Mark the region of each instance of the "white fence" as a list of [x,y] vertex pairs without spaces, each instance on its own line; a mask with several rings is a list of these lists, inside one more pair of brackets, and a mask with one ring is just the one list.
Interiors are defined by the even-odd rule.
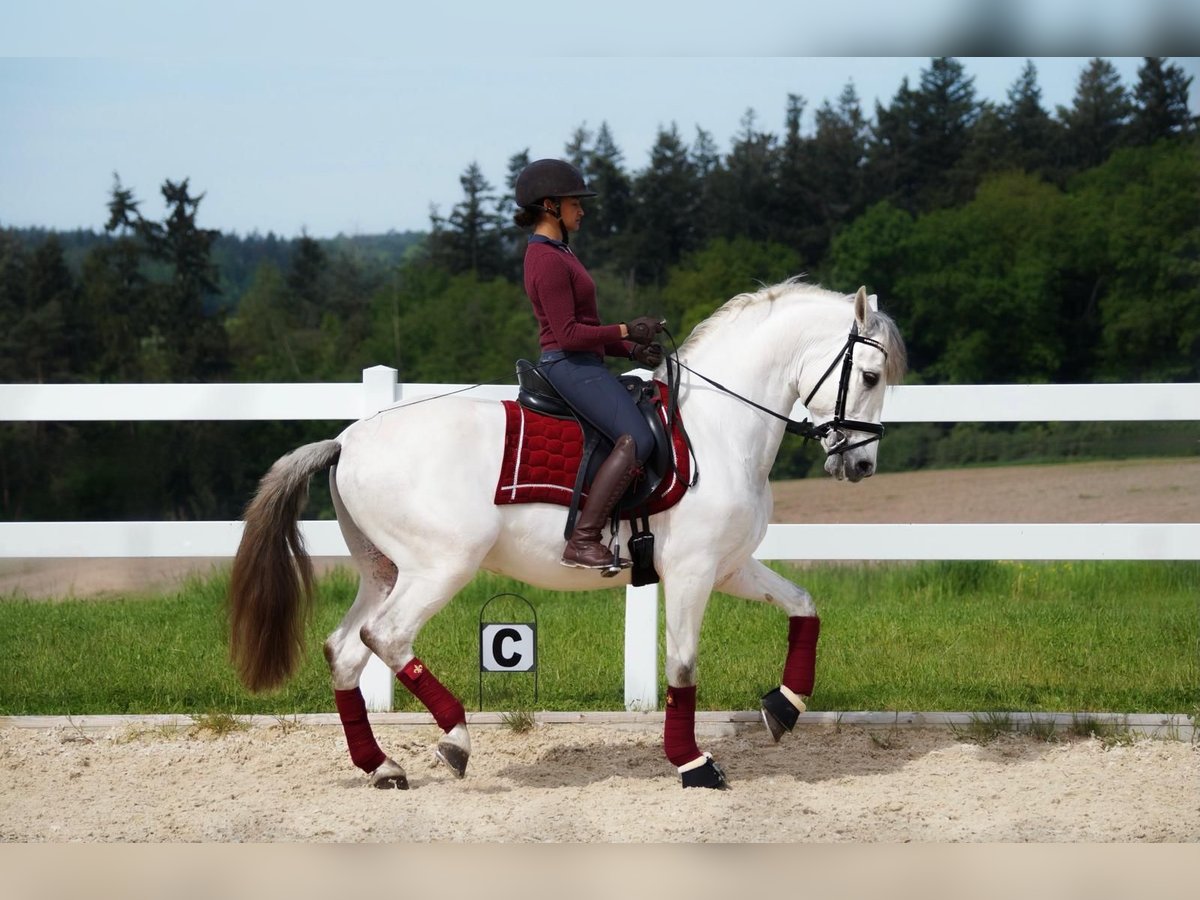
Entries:
[[[398,384],[396,370],[379,366],[364,370],[362,383],[288,384],[0,385],[0,421],[354,420],[412,397],[463,390],[464,384]],[[1200,523],[1132,524],[772,525],[755,554],[759,559],[860,559],[862,547],[870,547],[873,559],[906,560],[944,559],[1069,560],[1200,560]],[[901,386],[890,388],[885,407],[887,422],[1155,421],[1200,419],[1200,384]],[[233,557],[241,534],[241,522],[0,522],[0,558],[133,557]],[[625,700],[627,708],[655,709],[658,697],[657,587],[627,588],[625,639]],[[349,555],[335,521],[304,521],[302,528],[310,553],[326,556]],[[363,677],[363,689],[371,709],[391,709],[393,676],[383,663],[374,657]],[[469,395],[499,400],[515,398],[516,386],[482,386],[469,389]],[[799,403],[792,415],[804,416]]]

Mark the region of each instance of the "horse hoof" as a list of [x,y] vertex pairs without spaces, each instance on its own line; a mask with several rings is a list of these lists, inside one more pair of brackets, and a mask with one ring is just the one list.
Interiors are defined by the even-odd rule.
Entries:
[[371,775],[371,785],[379,789],[407,790],[409,786],[406,774],[401,766],[389,758],[384,761]]
[[778,744],[784,733],[792,731],[798,719],[799,712],[792,702],[777,688],[763,696],[761,703],[762,718],[774,741]]
[[464,750],[456,744],[442,740],[436,747],[434,751],[435,758],[450,768],[459,779],[464,777],[469,759],[469,752]]
[[703,765],[681,773],[682,788],[697,787],[721,790],[729,789],[729,785],[723,769],[709,756]]

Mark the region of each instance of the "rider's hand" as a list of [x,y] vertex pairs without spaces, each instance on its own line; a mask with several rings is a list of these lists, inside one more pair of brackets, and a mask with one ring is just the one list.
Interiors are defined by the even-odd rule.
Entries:
[[646,367],[652,369],[660,365],[663,359],[663,348],[659,343],[655,342],[647,344],[635,344],[632,349],[631,358]]
[[628,339],[638,344],[645,345],[649,344],[653,341],[654,335],[663,330],[663,321],[646,315],[629,320],[626,324]]

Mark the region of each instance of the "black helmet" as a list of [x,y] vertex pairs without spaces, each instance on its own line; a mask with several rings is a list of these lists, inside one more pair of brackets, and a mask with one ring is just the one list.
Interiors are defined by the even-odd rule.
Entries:
[[548,197],[594,197],[598,194],[589,188],[579,170],[567,162],[556,159],[540,159],[529,164],[523,169],[516,180],[515,193],[518,206],[525,207],[536,205],[541,199]]

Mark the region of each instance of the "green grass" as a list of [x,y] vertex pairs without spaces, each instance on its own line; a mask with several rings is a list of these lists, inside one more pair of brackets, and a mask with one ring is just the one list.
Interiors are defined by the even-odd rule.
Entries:
[[[814,595],[823,620],[813,710],[1198,713],[1200,701],[1200,564],[1186,562],[944,563],[817,566],[788,573]],[[334,706],[320,644],[354,597],[355,579],[341,569],[322,579],[306,663],[288,686],[275,694],[253,697],[240,688],[228,664],[224,627],[224,576],[192,581],[172,596],[45,602],[0,598],[0,715],[158,713],[235,716],[330,711]],[[537,700],[532,675],[484,675],[484,709],[618,710],[623,706],[623,590],[573,594],[547,592],[482,574],[426,627],[418,639],[416,651],[471,710],[479,706],[478,626],[481,606],[492,596],[511,591],[526,598],[536,611],[539,630]],[[700,640],[700,709],[753,709],[762,693],[777,684],[786,648],[786,617],[777,609],[716,594],[710,604]],[[502,598],[487,608],[489,621],[525,621],[531,617],[525,605]],[[421,709],[403,689],[396,690],[396,710]]]

